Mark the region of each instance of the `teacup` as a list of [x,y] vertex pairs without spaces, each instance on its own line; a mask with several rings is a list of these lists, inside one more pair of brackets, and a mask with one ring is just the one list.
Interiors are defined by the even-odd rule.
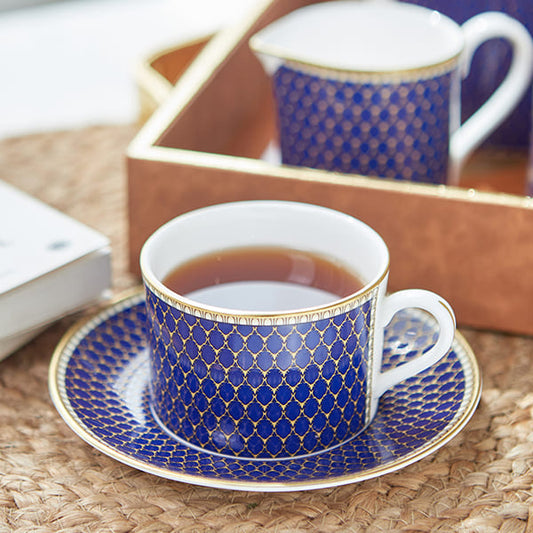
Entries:
[[[489,12],[478,15],[460,26],[451,19],[435,11],[407,3],[334,0],[300,8],[275,21],[252,37],[249,44],[272,77],[278,112],[282,163],[364,175],[433,183],[457,183],[464,160],[511,112],[524,94],[530,82],[533,69],[533,43],[528,31],[516,20],[502,13]],[[466,76],[473,53],[483,42],[497,37],[505,38],[513,45],[513,60],[506,78],[483,106],[464,124],[460,125],[461,77]]]
[[[158,229],[143,245],[140,262],[145,287],[149,329],[150,363],[150,404],[155,417],[174,436],[194,446],[220,454],[252,458],[278,458],[304,456],[343,444],[367,427],[376,413],[380,396],[396,384],[436,364],[448,351],[455,335],[454,313],[444,299],[429,291],[412,289],[386,294],[390,255],[382,238],[366,224],[346,214],[314,205],[280,201],[247,201],[212,206],[183,214]],[[168,288],[168,275],[209,254],[231,250],[286,249],[288,250],[322,257],[361,280],[361,288],[343,296],[331,293],[315,295],[313,286],[298,285],[298,275],[282,282],[240,280],[222,285],[214,284],[183,295]],[[439,338],[426,353],[392,369],[381,371],[384,328],[398,311],[413,307],[432,313],[439,325]],[[308,273],[309,265],[300,268]]]

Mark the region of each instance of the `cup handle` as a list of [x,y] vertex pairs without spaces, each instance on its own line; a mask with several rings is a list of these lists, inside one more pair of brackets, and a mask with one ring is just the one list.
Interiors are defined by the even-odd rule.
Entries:
[[412,360],[384,372],[379,373],[376,380],[376,392],[378,397],[395,385],[425,370],[433,365],[448,353],[454,338],[456,325],[454,312],[448,303],[441,297],[429,291],[416,289],[410,289],[397,292],[385,297],[383,304],[381,318],[381,327],[388,325],[395,314],[403,309],[412,308],[417,308],[427,311],[436,318],[439,328],[439,336],[435,345],[422,355]]
[[503,38],[509,41],[513,48],[513,56],[510,68],[505,78],[497,89],[483,105],[462,125],[452,134],[450,142],[450,165],[448,183],[456,185],[459,181],[460,171],[466,157],[490,135],[504,120],[516,106],[529,86],[533,72],[533,41],[527,29],[515,19],[503,13],[495,12],[487,12],[473,17],[463,24],[462,28],[465,40],[465,45],[461,59],[461,73],[463,78],[467,77],[475,50],[484,42],[493,38]]

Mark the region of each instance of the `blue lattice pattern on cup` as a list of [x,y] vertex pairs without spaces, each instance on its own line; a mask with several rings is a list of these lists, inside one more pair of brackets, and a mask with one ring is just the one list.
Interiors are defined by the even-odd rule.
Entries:
[[222,454],[258,458],[293,457],[316,452],[337,445],[359,433],[369,421],[367,384],[371,353],[370,325],[372,318],[372,300],[368,299],[350,311],[317,321],[278,325],[264,325],[232,324],[203,318],[177,309],[148,291],[147,306],[152,326],[150,333],[152,400],[153,408],[163,425],[188,443]]
[[282,163],[340,172],[421,182],[442,183],[446,181],[448,167],[450,96],[453,74],[449,71],[425,79],[389,82],[342,79],[328,79],[321,75],[301,71],[290,66],[281,66],[274,75],[274,90],[278,108]]
[[[341,447],[309,457],[276,460],[268,459],[262,460],[223,456],[215,453],[205,452],[183,444],[163,429],[154,419],[150,410],[149,377],[148,328],[144,298],[140,295],[121,302],[77,331],[62,351],[58,366],[57,387],[72,424],[86,436],[95,439],[110,455],[119,454],[118,459],[165,476],[192,476],[201,483],[217,480],[244,483],[297,483],[330,480],[346,476],[357,479],[359,474],[386,467],[434,444],[453,421],[464,414],[461,407],[466,396],[471,404],[473,390],[471,368],[462,346],[458,343],[438,365],[396,386],[381,398],[378,412],[371,425],[356,438]],[[420,338],[432,339],[431,326],[423,315],[402,311],[385,331],[384,368],[390,364],[390,357],[399,355],[402,360],[411,357],[413,350],[419,355],[429,346],[415,341]]]

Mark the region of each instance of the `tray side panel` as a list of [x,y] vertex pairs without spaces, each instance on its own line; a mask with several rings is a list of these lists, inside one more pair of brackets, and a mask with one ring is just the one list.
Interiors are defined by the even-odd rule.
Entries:
[[139,273],[138,258],[142,243],[160,225],[179,214],[197,208],[223,202],[256,199],[277,199],[307,202],[337,209],[359,218],[377,230],[388,244],[391,254],[390,290],[409,288],[425,288],[439,293],[451,303],[461,325],[529,334],[533,333],[533,285],[527,273],[533,269],[533,247],[526,246],[533,226],[533,209],[460,199],[376,189],[342,183],[268,175],[170,162],[130,158],[128,162],[130,225],[130,266],[133,272]]
[[[251,36],[269,23],[293,10],[315,2],[302,0],[285,0],[281,2],[274,2],[267,6],[259,18],[243,30],[237,44],[229,51],[220,68],[216,68],[210,73],[209,82],[198,87],[194,97],[179,113],[179,117],[163,134],[157,142],[158,146],[204,151],[213,153],[252,157],[259,157],[263,148],[275,134],[276,128],[271,83],[259,62],[248,46],[248,41]],[[216,36],[210,45],[214,47],[225,45],[225,35]]]

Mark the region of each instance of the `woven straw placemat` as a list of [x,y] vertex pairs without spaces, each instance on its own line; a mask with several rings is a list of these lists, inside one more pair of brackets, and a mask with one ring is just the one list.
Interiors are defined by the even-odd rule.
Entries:
[[[270,494],[226,491],[193,486],[158,478],[118,463],[86,444],[65,425],[50,401],[47,385],[48,364],[57,342],[77,317],[62,319],[0,365],[0,532],[98,531],[129,532],[245,532],[266,531],[287,532],[310,531],[332,532],[385,531],[533,532],[533,339],[463,329],[480,362],[484,383],[481,405],[465,430],[436,453],[400,471],[370,481],[317,491]],[[134,134],[134,127],[97,127],[69,132],[44,134],[0,141],[0,177],[109,236],[113,246],[113,285],[116,293],[139,282],[126,272],[126,180],[123,151]]]

